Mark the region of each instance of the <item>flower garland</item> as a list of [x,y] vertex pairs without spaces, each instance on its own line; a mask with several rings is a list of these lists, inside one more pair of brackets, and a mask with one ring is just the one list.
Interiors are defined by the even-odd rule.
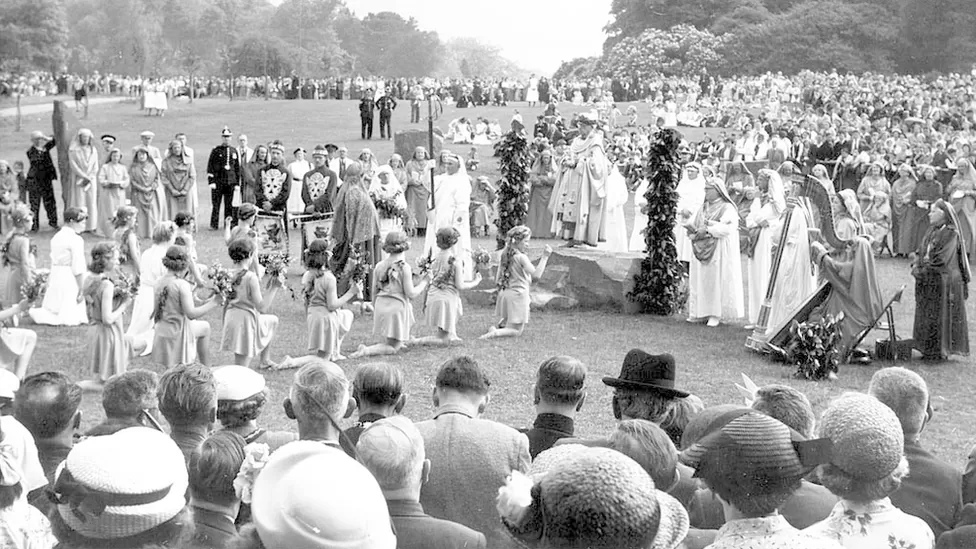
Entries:
[[372,265],[365,251],[354,251],[350,258],[349,263],[350,279],[352,284],[364,284],[366,281],[372,269]]
[[447,259],[447,266],[430,281],[431,286],[441,289],[448,289],[454,286],[455,272],[456,267],[455,262],[455,257],[452,256]]
[[506,235],[510,229],[523,223],[528,212],[530,189],[529,181],[530,159],[529,145],[524,132],[513,130],[506,134],[494,147],[496,156],[500,158],[499,165],[502,177],[498,183],[497,216],[495,223],[498,229],[496,239],[498,249],[504,248]]
[[489,266],[491,262],[491,255],[484,247],[480,247],[472,252],[471,251],[471,256],[476,268],[483,268]]

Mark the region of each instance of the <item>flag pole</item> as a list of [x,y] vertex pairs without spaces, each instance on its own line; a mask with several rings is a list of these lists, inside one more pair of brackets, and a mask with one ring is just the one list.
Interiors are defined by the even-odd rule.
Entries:
[[[433,124],[434,120],[433,115],[433,89],[427,94],[428,104],[428,136],[429,154],[433,160],[434,146]],[[435,200],[434,185],[435,169],[430,169],[430,210],[434,210],[436,206]],[[436,168],[436,159],[434,165]]]

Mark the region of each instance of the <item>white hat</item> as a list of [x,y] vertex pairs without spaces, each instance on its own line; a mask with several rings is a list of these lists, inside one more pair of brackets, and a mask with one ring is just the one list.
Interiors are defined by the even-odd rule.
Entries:
[[23,489],[22,498],[26,500],[26,495],[30,492],[46,486],[48,482],[40,463],[37,449],[33,437],[27,428],[12,416],[1,416],[0,421],[0,427],[3,433],[3,443],[13,455],[13,460],[22,475],[21,482]]
[[140,133],[140,137],[147,137],[151,138],[155,137],[155,136],[154,132],[147,130]]
[[169,437],[160,431],[144,427],[130,427],[111,435],[87,438],[76,444],[58,469],[53,492],[60,521],[83,538],[103,540],[125,538],[149,531],[176,517],[186,505],[185,494],[188,486],[186,466],[182,452]]
[[235,365],[217,367],[212,372],[216,385],[218,400],[243,401],[263,391],[267,385],[263,376],[257,372],[247,367]]
[[286,547],[290,549],[395,549],[396,538],[392,531],[387,504],[376,480],[366,468],[340,450],[314,441],[295,441],[275,451],[254,482],[251,509],[253,522],[265,547]]
[[13,399],[20,386],[20,380],[14,373],[4,368],[0,368],[0,398],[4,398]]

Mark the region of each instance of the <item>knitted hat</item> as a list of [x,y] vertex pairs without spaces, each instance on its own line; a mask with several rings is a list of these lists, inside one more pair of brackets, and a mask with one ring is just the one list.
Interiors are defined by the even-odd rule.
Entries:
[[60,518],[66,526],[84,538],[105,540],[124,538],[143,533],[161,525],[177,516],[185,506],[185,493],[188,485],[186,468],[183,455],[174,442],[164,433],[145,427],[130,427],[111,435],[87,438],[74,446],[64,463],[59,466],[52,494]]
[[884,478],[897,468],[904,454],[904,437],[901,425],[897,417],[891,409],[872,396],[858,393],[849,393],[835,400],[823,414],[820,426],[821,436],[831,439],[834,446],[832,464],[859,481],[876,481]]
[[515,472],[508,484],[499,490],[498,510],[506,527],[525,542],[571,547],[593,547],[671,549],[677,546],[687,534],[689,523],[687,512],[677,500],[655,488],[653,480],[635,461],[613,449],[563,445],[540,454],[530,470],[531,480]]
[[259,373],[247,367],[234,365],[216,367],[213,371],[213,376],[216,384],[218,401],[243,401],[265,390],[266,385],[265,378]]
[[396,544],[385,499],[374,477],[366,468],[340,450],[312,441],[297,441],[277,449],[255,480],[251,504],[252,520],[265,547],[286,547],[290,549],[394,549]]

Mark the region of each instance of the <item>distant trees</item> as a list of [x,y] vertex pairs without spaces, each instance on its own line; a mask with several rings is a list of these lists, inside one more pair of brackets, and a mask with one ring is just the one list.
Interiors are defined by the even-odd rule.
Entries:
[[57,0],[8,0],[0,11],[0,69],[21,70],[36,68],[52,71],[58,70],[68,59],[68,44],[67,17],[62,3]]

